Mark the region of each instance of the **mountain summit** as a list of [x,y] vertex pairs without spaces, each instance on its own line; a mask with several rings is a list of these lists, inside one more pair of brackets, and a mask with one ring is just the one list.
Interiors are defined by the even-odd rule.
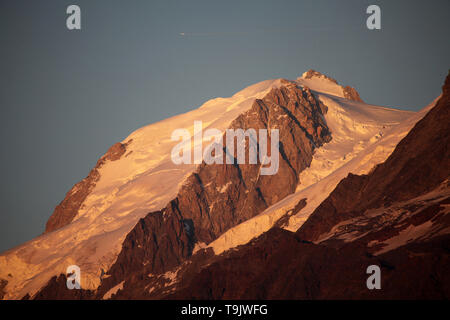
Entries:
[[311,69],[303,73],[302,77],[298,78],[297,81],[306,85],[313,86],[310,88],[318,88],[318,91],[324,92],[329,90],[329,92],[335,95],[343,97],[347,99],[356,101],[363,102],[355,88],[348,86],[344,87],[338,84],[336,80],[321,73],[317,71]]

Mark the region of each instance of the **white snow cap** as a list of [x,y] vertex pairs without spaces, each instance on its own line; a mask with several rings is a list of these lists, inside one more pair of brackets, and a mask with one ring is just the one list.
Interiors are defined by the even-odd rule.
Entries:
[[297,78],[296,82],[298,85],[307,87],[314,91],[332,95],[344,98],[345,96],[344,92],[344,88],[334,79],[314,70],[311,69],[303,73],[301,77]]

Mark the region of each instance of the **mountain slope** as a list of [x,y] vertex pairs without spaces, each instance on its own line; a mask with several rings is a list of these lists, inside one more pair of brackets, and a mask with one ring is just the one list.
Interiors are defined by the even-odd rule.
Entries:
[[[211,165],[201,164],[181,188],[176,198],[169,203],[163,210],[149,214],[128,234],[117,260],[107,273],[108,278],[101,284],[100,292],[110,289],[130,274],[142,273],[161,274],[178,265],[192,255],[195,245],[208,244],[230,228],[247,220],[294,191],[298,183],[298,175],[310,163],[315,146],[319,147],[331,138],[323,119],[324,106],[312,96],[309,90],[298,88],[293,82],[285,81],[281,88],[272,89],[263,99],[255,101],[251,109],[244,113],[233,121],[230,128],[280,129],[280,161],[278,174],[263,176],[259,174],[259,166],[248,164],[222,165]],[[274,184],[280,187],[274,189]]]
[[[145,278],[150,281],[173,278],[173,271],[195,260],[209,259],[226,250],[247,242],[276,225],[296,230],[348,172],[366,173],[389,156],[397,143],[428,110],[414,113],[363,104],[356,91],[340,86],[336,81],[312,70],[293,82],[282,79],[265,81],[245,89],[231,97],[213,99],[194,111],[139,129],[107,152],[87,178],[71,190],[49,220],[45,234],[25,244],[0,255],[0,278],[8,282],[3,287],[5,298],[36,297],[101,298],[121,286],[126,289],[133,280]],[[192,133],[194,120],[201,120],[205,128],[216,128],[222,131],[227,128],[280,128],[280,166],[278,174],[271,176],[259,176],[259,165],[173,165],[169,153],[175,144],[170,138],[172,130],[187,127]],[[66,293],[64,272],[67,265],[76,264],[81,267],[83,288],[81,292]],[[201,250],[208,246],[214,250]]]
[[76,185],[68,193],[49,220],[45,234],[0,255],[0,278],[8,281],[5,298],[19,298],[28,293],[32,294],[47,283],[52,276],[64,273],[67,265],[76,264],[84,271],[82,277],[85,288],[96,288],[99,284],[102,270],[108,270],[117,257],[126,236],[139,220],[150,212],[164,208],[170,200],[174,199],[185,179],[195,170],[196,166],[192,164],[174,165],[171,160],[171,150],[177,142],[171,140],[171,133],[177,128],[187,128],[192,135],[194,120],[202,120],[204,129],[212,127],[223,130],[229,126],[234,119],[251,107],[255,99],[263,98],[273,88],[281,87],[281,79],[264,81],[251,86],[228,98],[219,98],[208,101],[198,109],[142,128],[129,135],[121,144],[126,150],[125,152],[115,151],[115,147],[99,160],[96,166],[85,180]]

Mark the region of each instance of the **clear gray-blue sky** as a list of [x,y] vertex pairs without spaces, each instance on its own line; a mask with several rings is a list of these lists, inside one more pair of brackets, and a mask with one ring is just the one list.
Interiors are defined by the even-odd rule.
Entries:
[[[197,107],[210,98],[229,95],[253,83],[270,78],[295,78],[311,67],[338,80],[341,84],[355,86],[364,100],[370,103],[414,110],[422,108],[438,95],[450,65],[449,19],[450,1],[360,1],[317,1],[112,1],[57,0],[49,1],[0,0],[0,76],[1,138],[0,252],[37,236],[43,231],[47,219],[72,185],[84,177],[110,145],[125,138],[129,133],[142,126]],[[382,11],[382,31],[369,31],[366,27],[366,9],[369,4],[379,4]],[[66,30],[66,9],[69,4],[78,4],[82,11],[82,31]]]

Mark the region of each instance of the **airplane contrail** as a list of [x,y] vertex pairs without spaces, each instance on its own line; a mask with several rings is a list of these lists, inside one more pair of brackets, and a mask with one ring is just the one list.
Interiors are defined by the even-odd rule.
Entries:
[[[298,29],[286,28],[275,28],[273,29],[258,30],[248,31],[224,32],[179,32],[179,36],[191,37],[216,36],[240,36],[245,35],[268,34],[281,34],[298,33]],[[329,27],[323,26],[305,26],[301,29],[326,29]]]
[[237,35],[245,35],[253,33],[256,33],[254,32],[180,32],[179,35],[182,36],[218,36]]

